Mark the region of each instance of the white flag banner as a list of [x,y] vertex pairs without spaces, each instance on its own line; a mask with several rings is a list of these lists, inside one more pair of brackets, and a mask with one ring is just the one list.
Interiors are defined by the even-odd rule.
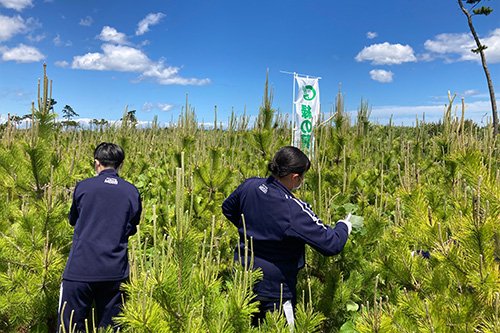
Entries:
[[308,152],[312,149],[313,137],[313,129],[319,119],[320,109],[319,84],[319,78],[309,78],[296,75],[294,76],[298,86],[298,90],[294,104],[295,104],[296,118],[294,133],[293,145]]

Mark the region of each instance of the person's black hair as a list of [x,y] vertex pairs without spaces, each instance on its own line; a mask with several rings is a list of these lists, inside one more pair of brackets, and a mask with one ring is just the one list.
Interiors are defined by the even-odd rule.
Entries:
[[98,160],[104,167],[112,167],[116,169],[121,165],[125,158],[125,154],[122,148],[118,145],[112,143],[102,142],[95,148],[94,153],[94,159]]
[[307,171],[308,171],[311,165],[309,158],[299,149],[295,147],[291,146],[285,146],[278,150],[275,155],[272,161],[268,165],[268,169],[272,174],[273,176],[281,178],[291,173],[296,173],[302,175]]

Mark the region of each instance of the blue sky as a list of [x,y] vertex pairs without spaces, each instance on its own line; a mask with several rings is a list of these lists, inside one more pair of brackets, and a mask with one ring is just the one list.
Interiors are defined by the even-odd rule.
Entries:
[[[266,69],[274,97],[273,106],[282,113],[291,113],[293,77],[279,71],[295,72],[321,77],[320,83],[322,112],[331,112],[340,85],[347,111],[355,112],[363,99],[372,107],[372,120],[384,124],[392,114],[395,122],[409,124],[424,113],[427,121],[439,120],[448,101],[448,91],[457,95],[457,102],[465,97],[466,117],[484,123],[490,115],[489,95],[479,57],[469,51],[474,45],[465,18],[456,1],[414,0],[303,1],[153,0],[136,1],[124,0],[0,0],[0,122],[6,121],[7,113],[20,115],[29,113],[31,103],[36,97],[36,80],[43,75],[42,64],[46,63],[49,77],[53,80],[53,97],[58,103],[55,108],[57,114],[68,103],[83,119],[119,120],[125,108],[136,109],[138,120],[151,121],[156,114],[161,122],[176,121],[187,96],[200,122],[212,122],[216,105],[219,121],[226,122],[232,110],[237,114],[256,115],[262,101]],[[485,1],[495,10],[489,17],[477,16],[474,22],[479,36],[488,47],[486,54],[494,84],[500,84],[500,7],[497,1]]]

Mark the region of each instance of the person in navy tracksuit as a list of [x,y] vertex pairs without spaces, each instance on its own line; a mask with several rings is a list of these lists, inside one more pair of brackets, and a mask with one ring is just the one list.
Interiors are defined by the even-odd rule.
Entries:
[[[58,312],[58,329],[62,332],[62,324],[68,333],[71,319],[71,330],[76,326],[76,332],[85,331],[85,321],[89,316],[91,308],[95,305],[95,327],[104,327],[114,324],[112,319],[121,311],[123,296],[119,285],[127,280],[129,275],[128,251],[128,237],[136,233],[142,209],[140,196],[136,187],[117,175],[125,157],[124,151],[119,145],[103,142],[96,147],[94,153],[94,166],[97,176],[83,180],[76,185],[73,196],[73,200],[69,215],[69,222],[74,228],[73,242],[63,276]],[[89,321],[88,325],[91,330],[93,323]]]
[[254,290],[260,303],[258,312],[252,319],[253,326],[257,326],[265,316],[265,312],[276,310],[282,305],[288,323],[293,327],[293,309],[296,299],[297,272],[305,265],[305,244],[308,244],[321,253],[328,256],[338,254],[344,248],[352,227],[348,219],[338,221],[334,227],[325,226],[306,203],[296,198],[291,191],[298,188],[302,184],[305,172],[310,168],[310,160],[299,148],[288,146],[280,149],[275,155],[268,168],[272,175],[267,178],[250,178],[245,181],[223,202],[222,209],[223,213],[238,229],[240,237],[239,246],[235,252],[235,259],[244,264],[245,242],[244,233],[246,228],[247,244],[253,244],[254,268],[260,268],[263,272],[263,279],[254,286]]

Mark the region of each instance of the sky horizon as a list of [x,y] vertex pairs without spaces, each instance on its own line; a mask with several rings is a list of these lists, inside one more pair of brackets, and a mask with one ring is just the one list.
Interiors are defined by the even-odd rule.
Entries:
[[[126,107],[136,110],[136,118],[149,123],[156,115],[160,123],[175,122],[184,107],[187,95],[200,123],[213,123],[216,107],[218,121],[226,122],[232,112],[256,117],[262,101],[267,70],[273,95],[273,107],[281,113],[291,113],[293,76],[282,71],[321,77],[319,81],[322,113],[332,112],[338,90],[343,93],[345,109],[353,119],[363,100],[371,109],[370,121],[386,124],[391,116],[395,124],[413,125],[417,117],[429,122],[441,119],[448,100],[448,91],[456,96],[454,106],[460,115],[462,97],[466,104],[465,117],[483,125],[492,117],[487,84],[479,56],[470,51],[475,45],[466,20],[456,1],[424,0],[417,2],[407,0],[367,1],[334,3],[324,0],[306,3],[298,0],[267,2],[263,1],[243,2],[225,0],[205,1],[173,1],[151,0],[138,4],[131,1],[0,0],[0,123],[5,122],[8,113],[20,116],[28,113],[37,93],[37,80],[43,76],[43,64],[47,63],[47,75],[53,82],[53,97],[57,102],[54,109],[61,118],[63,106],[69,105],[80,115],[75,119],[120,119]],[[485,52],[493,84],[500,82],[500,6],[496,1],[482,1],[493,9],[491,16],[474,16],[474,24],[481,41],[488,46]]]

